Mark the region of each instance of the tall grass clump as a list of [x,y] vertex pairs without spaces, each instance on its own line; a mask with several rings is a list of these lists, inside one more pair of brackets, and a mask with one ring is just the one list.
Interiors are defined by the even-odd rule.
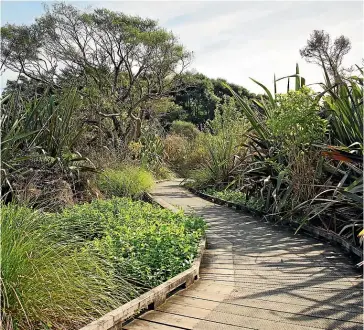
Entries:
[[98,186],[102,192],[109,196],[128,197],[135,199],[140,198],[145,192],[150,190],[153,186],[154,182],[153,175],[148,171],[142,168],[135,166],[133,167],[129,165],[125,167],[120,169],[106,169],[103,173],[98,176],[97,183]]
[[[1,318],[3,329],[7,330],[18,329],[76,329],[130,299],[135,292],[133,286],[122,280],[116,281],[112,275],[113,269],[95,253],[86,246],[71,244],[72,238],[62,233],[56,234],[57,227],[52,223],[48,217],[28,208],[9,204],[1,208]],[[58,236],[63,239],[54,239]]]

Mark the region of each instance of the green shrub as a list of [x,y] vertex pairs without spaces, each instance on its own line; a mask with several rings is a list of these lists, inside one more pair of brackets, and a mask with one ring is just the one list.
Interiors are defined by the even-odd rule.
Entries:
[[222,133],[227,132],[231,135],[233,135],[236,140],[245,142],[246,138],[246,134],[248,129],[248,123],[246,119],[243,115],[241,111],[238,107],[233,98],[229,97],[225,97],[225,102],[217,106],[214,112],[214,120],[208,120],[206,124],[211,133],[215,135],[218,135]]
[[135,199],[140,198],[143,194],[145,192],[151,189],[154,183],[154,180],[152,174],[146,170],[136,167],[127,166],[122,169],[107,169],[98,177],[97,184],[100,190],[107,195],[110,196],[129,197]]
[[200,133],[200,132],[195,126],[193,123],[184,121],[177,120],[173,122],[172,123],[170,131],[173,135],[174,134],[190,139],[195,139]]
[[235,167],[235,163],[236,157],[244,150],[243,145],[247,139],[246,134],[249,128],[246,120],[236,105],[233,98],[226,98],[224,103],[217,106],[214,113],[214,119],[206,122],[206,131],[193,136],[182,132],[188,131],[186,127],[192,127],[196,129],[192,124],[179,121],[173,122],[171,130],[172,134],[168,135],[165,140],[165,149],[166,161],[170,163],[174,170],[183,176],[187,176],[195,181],[198,187],[221,182],[227,182]]
[[[73,238],[65,233],[56,234],[58,229],[53,219],[27,208],[14,205],[1,206],[1,312],[4,329],[76,329],[136,296],[136,290],[127,282],[119,277],[113,275],[113,268],[89,248],[71,244]],[[59,215],[53,215],[61,222]]]
[[276,108],[273,110],[271,118],[267,120],[267,125],[276,140],[281,142],[285,148],[290,149],[293,147],[298,147],[305,144],[309,145],[315,142],[322,142],[324,138],[327,126],[327,121],[319,116],[319,110],[320,110],[318,102],[315,98],[312,90],[307,87],[304,87],[297,91],[290,91],[286,94],[280,94],[276,95]]
[[206,146],[204,144],[204,134],[201,133],[196,139],[190,140],[185,137],[180,136],[175,134],[168,135],[164,141],[164,152],[165,162],[169,164],[174,171],[184,177],[188,174],[189,171],[199,168],[206,158],[207,154]]
[[209,157],[207,159],[206,165],[207,165],[204,169],[207,173],[204,178],[209,179],[204,184],[216,184],[227,183],[233,172],[235,165],[235,161],[234,156],[238,154],[239,148],[236,143],[234,135],[224,130],[217,135],[213,135],[207,136],[206,141],[206,145],[208,152]]
[[183,168],[185,163],[189,147],[187,139],[181,136],[175,134],[171,134],[166,137],[164,141],[164,159],[172,168],[178,172]]

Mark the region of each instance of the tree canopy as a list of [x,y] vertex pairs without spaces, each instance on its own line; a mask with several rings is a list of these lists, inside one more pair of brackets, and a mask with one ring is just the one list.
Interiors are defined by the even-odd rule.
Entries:
[[168,95],[180,87],[180,77],[190,63],[192,54],[181,45],[173,34],[158,26],[156,21],[127,15],[105,9],[97,9],[90,13],[83,13],[71,4],[57,3],[46,9],[46,13],[29,26],[4,25],[1,30],[2,35],[1,66],[25,76],[33,80],[60,88],[75,85],[88,91],[92,90],[107,98],[111,106],[107,109],[99,109],[99,115],[112,117],[116,129],[121,135],[119,118],[124,112],[130,120],[135,122],[136,134],[140,128],[140,111],[146,101]]
[[[225,79],[211,79],[201,74],[187,71],[193,54],[182,46],[174,34],[160,27],[156,21],[103,9],[84,12],[69,4],[57,3],[45,7],[45,13],[31,25],[15,25],[7,24],[1,28],[1,68],[19,73],[18,81],[8,83],[5,93],[17,89],[29,98],[33,95],[40,95],[46,91],[51,94],[57,90],[77,88],[83,100],[85,111],[85,122],[102,122],[105,129],[109,126],[109,133],[115,136],[114,140],[125,143],[140,136],[143,121],[157,115],[167,126],[175,119],[187,120],[199,125],[214,118],[215,110],[230,92],[224,85]],[[231,88],[242,97],[250,99],[256,96],[241,86],[230,84]]]

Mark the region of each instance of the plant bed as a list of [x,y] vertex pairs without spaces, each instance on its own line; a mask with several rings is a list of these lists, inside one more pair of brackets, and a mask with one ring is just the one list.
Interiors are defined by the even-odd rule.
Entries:
[[[357,263],[359,259],[363,261],[363,250],[353,245],[344,239],[334,232],[325,230],[321,228],[306,224],[302,225],[297,221],[286,221],[281,224],[294,230],[298,229],[307,234],[321,240],[331,243],[331,244],[340,246],[342,249],[352,257],[355,263]],[[262,211],[246,206],[229,201],[197,190],[191,187],[186,187],[189,191],[204,199],[220,205],[227,206],[236,210],[246,212],[259,217],[268,215]],[[272,223],[275,223],[275,221],[269,218],[265,217],[265,219]]]
[[180,288],[188,288],[193,282],[199,278],[199,271],[202,258],[206,244],[206,239],[201,239],[197,255],[192,265],[192,267],[174,277],[131,301],[108,313],[99,319],[87,325],[80,330],[115,330],[119,328],[130,321],[132,318],[141,313],[148,310],[154,309],[164,303],[166,299],[174,293]]
[[[187,285],[193,281],[198,274],[199,263],[195,263],[195,257],[202,253],[201,240],[204,235],[205,224],[202,219],[185,215],[181,212],[174,213],[148,203],[122,198],[113,198],[109,200],[99,200],[67,208],[59,213],[44,213],[15,205],[2,206],[1,222],[2,234],[1,276],[2,282],[2,324],[9,330],[14,323],[20,329],[42,330],[52,328],[65,330],[77,329],[116,308],[144,296],[143,293],[166,282],[163,292],[153,291],[152,303],[158,305],[157,296],[161,299],[180,285]],[[169,282],[180,273],[185,274],[177,281]]]
[[[79,330],[115,330],[120,328],[126,323],[130,322],[134,317],[148,310],[154,309],[164,303],[166,299],[182,288],[186,288],[199,278],[199,270],[206,244],[206,239],[202,237],[199,244],[197,253],[191,267],[163,283],[134,299],[87,325]],[[161,200],[154,197],[148,193],[144,193],[144,200],[163,209],[167,209],[175,213],[179,213],[180,211],[171,205]]]

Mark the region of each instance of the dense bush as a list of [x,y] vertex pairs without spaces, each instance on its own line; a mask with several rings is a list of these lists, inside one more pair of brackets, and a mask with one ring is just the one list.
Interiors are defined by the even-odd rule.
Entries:
[[188,175],[189,171],[194,170],[201,167],[205,160],[207,156],[207,152],[205,144],[204,134],[200,134],[196,139],[192,140],[186,138],[176,134],[168,135],[164,141],[164,158],[166,163],[177,173],[184,177]]
[[173,178],[174,176],[175,178],[175,173],[166,165],[161,165],[154,168],[153,174],[157,180],[168,180]]
[[[358,243],[357,234],[362,227],[363,206],[362,201],[362,185],[363,171],[362,162],[363,148],[362,139],[363,107],[362,96],[363,70],[358,67],[358,76],[340,77],[340,83],[333,85],[324,69],[326,83],[320,84],[324,91],[315,94],[305,86],[305,80],[301,77],[297,65],[295,77],[295,91],[290,91],[288,85],[286,94],[273,94],[264,85],[254,81],[267,92],[260,102],[254,100],[254,107],[230,88],[231,92],[248,120],[252,128],[249,132],[250,139],[247,144],[248,155],[233,176],[229,187],[264,199],[264,210],[267,215],[278,220],[301,220],[303,225],[309,221],[313,224],[335,232],[349,240],[354,244]],[[292,76],[274,80],[288,79]],[[205,171],[210,171],[208,165]]]
[[206,130],[200,138],[201,144],[204,151],[204,157],[198,167],[189,171],[188,176],[195,181],[195,187],[204,187],[212,185],[219,185],[229,183],[233,178],[241,162],[241,159],[245,157],[246,149],[244,144],[247,140],[247,134],[249,127],[247,121],[237,107],[232,98],[226,98],[224,103],[219,105],[215,110],[215,114],[214,119],[206,123]]
[[106,169],[103,173],[98,176],[97,182],[98,186],[102,192],[109,196],[129,197],[135,199],[140,198],[144,193],[152,188],[154,181],[152,174],[146,170],[136,166],[125,166],[124,168],[118,169]]

